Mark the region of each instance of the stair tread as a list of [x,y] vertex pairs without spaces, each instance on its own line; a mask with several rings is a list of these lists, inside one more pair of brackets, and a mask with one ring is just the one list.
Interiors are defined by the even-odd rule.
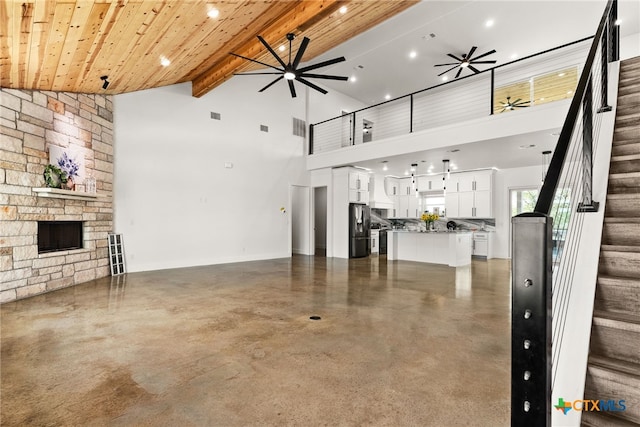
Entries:
[[635,224],[640,223],[640,217],[634,217],[612,216],[607,216],[606,211],[604,221],[607,224]]
[[615,371],[619,372],[636,377],[640,380],[640,365],[633,363],[607,357],[603,357],[594,355],[589,355],[588,361],[588,365],[595,366],[611,371]]
[[611,320],[617,322],[629,323],[634,326],[640,326],[640,316],[633,314],[626,313],[622,313],[610,311],[594,310],[593,315],[594,321],[595,319],[604,320]]
[[590,412],[583,412],[581,420],[581,426],[592,427],[636,427],[639,425],[632,421],[626,420],[614,415],[610,414],[606,412]]
[[636,279],[637,278],[628,278],[623,276],[603,275],[598,275],[598,282],[609,285],[613,285],[622,286],[629,285],[633,286],[636,284],[640,285],[640,278]]
[[613,173],[609,175],[609,178],[619,179],[640,178],[640,172],[625,172],[623,173]]
[[638,193],[610,193],[606,195],[607,199],[613,199],[617,200],[622,199],[635,199],[640,198],[640,192]]
[[606,252],[636,252],[640,253],[640,246],[628,245],[610,245],[604,244],[602,245],[601,246],[601,251]]
[[640,160],[640,153],[636,154],[630,154],[626,155],[612,156],[611,158],[611,162],[627,161],[634,160]]

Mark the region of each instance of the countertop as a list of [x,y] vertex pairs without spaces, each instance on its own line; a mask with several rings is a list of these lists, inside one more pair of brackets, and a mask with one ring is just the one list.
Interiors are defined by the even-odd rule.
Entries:
[[391,229],[387,231],[390,232],[410,233],[427,234],[461,234],[472,233],[472,231],[464,230],[449,230],[427,231],[409,230],[395,229]]

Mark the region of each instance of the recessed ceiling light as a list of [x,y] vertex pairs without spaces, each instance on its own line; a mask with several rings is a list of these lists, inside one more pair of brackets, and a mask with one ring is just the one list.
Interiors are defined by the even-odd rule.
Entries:
[[518,54],[517,53],[513,53],[510,58],[512,59],[516,59],[518,58]]
[[524,145],[520,145],[519,148],[522,149],[528,149],[533,148],[537,145],[533,144],[526,144]]
[[347,6],[343,6],[341,7],[340,7],[339,11],[341,14],[345,14],[348,10]]
[[171,61],[167,58],[162,56],[160,62],[162,66],[166,67],[170,65],[171,63]]
[[282,45],[280,45],[278,49],[281,52],[285,51],[286,48],[284,44]]
[[489,28],[493,26],[494,24],[494,20],[490,19],[485,22],[485,26]]
[[405,169],[404,175],[407,176],[409,175],[409,172],[406,170]]
[[446,151],[452,153],[458,152],[461,150],[459,149],[453,149],[451,150]]
[[571,90],[567,92],[567,94],[571,94],[574,92],[572,91]]
[[409,53],[409,57],[412,59],[417,57],[417,53],[416,51],[412,51]]
[[617,19],[614,24],[614,25],[618,26],[621,25],[622,21],[621,19]]
[[448,79],[448,77],[447,76],[443,76],[442,79],[442,81],[447,81]]
[[351,82],[356,82],[357,80],[356,76],[351,76],[350,79]]
[[558,76],[558,77],[562,77],[566,75],[565,74],[563,71],[563,73],[559,73]]
[[219,10],[215,8],[211,8],[207,13],[207,15],[211,18],[217,18],[219,15]]
[[391,95],[390,94],[386,94],[388,95],[385,95],[385,100],[389,100],[391,99]]
[[458,168],[458,166],[452,163],[451,165],[450,163],[450,168],[453,170],[457,170]]
[[539,99],[541,100],[539,101],[543,101],[546,99],[543,97]]

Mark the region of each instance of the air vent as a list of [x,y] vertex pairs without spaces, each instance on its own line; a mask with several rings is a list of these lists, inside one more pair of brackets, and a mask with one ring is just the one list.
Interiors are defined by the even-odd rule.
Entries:
[[217,120],[221,120],[221,114],[216,112],[211,112],[211,119]]
[[297,118],[293,117],[293,135],[302,137],[306,137],[306,123],[304,120]]
[[260,131],[265,132],[269,132],[269,130],[268,126],[264,125],[260,125]]

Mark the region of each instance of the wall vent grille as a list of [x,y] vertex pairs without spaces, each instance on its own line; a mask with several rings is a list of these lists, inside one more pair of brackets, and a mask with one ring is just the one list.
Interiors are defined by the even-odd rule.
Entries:
[[217,120],[221,120],[221,114],[216,112],[211,112],[211,119]]
[[269,132],[269,130],[268,126],[264,125],[260,125],[260,131],[265,132]]
[[294,117],[293,118],[293,135],[302,137],[306,137],[306,123],[304,120]]

